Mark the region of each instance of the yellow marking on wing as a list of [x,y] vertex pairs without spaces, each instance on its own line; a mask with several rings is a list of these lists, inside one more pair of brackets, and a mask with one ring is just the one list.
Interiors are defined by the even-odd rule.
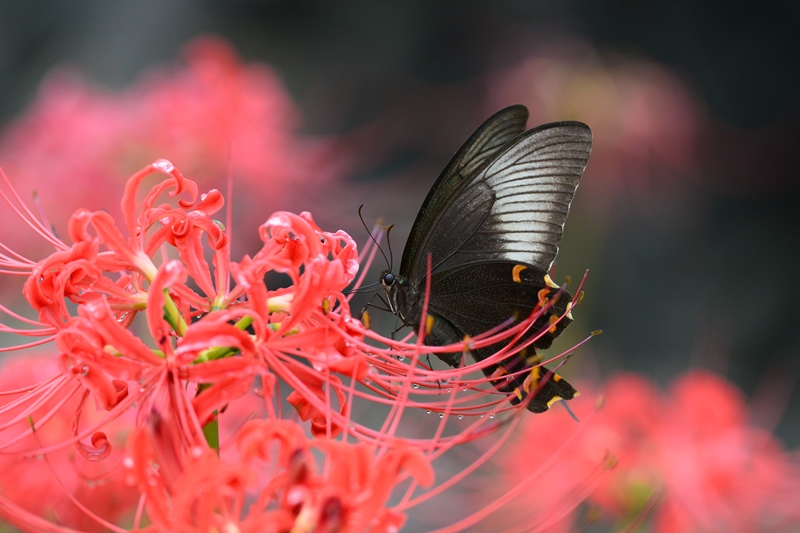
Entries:
[[427,336],[428,333],[429,335],[432,330],[435,320],[433,316],[431,315],[426,315],[425,332]]
[[547,403],[547,407],[550,408],[554,403],[558,401],[563,400],[563,398],[559,396],[553,396]]
[[362,314],[361,319],[362,323],[364,324],[365,328],[370,329],[371,320],[370,317],[369,313],[365,310]]
[[544,279],[545,282],[548,287],[553,288],[559,288],[559,286],[553,282],[553,281],[549,275],[550,274],[545,274]]
[[540,363],[541,363],[542,359],[540,355],[535,353],[532,356],[528,357],[527,354],[527,348],[524,353],[523,356],[528,364],[532,365],[536,365]]
[[524,388],[526,393],[529,393],[532,388],[538,385],[541,375],[540,367],[532,367],[529,374],[526,378],[523,383]]

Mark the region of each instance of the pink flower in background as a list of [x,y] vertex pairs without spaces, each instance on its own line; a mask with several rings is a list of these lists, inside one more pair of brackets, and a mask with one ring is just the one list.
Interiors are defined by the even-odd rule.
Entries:
[[[300,114],[276,74],[264,64],[243,64],[225,41],[213,37],[193,41],[184,50],[184,61],[146,73],[128,89],[115,92],[99,89],[83,80],[81,74],[61,69],[47,78],[27,111],[7,127],[0,137],[0,165],[28,190],[59,191],[59,195],[42,195],[43,210],[60,233],[77,204],[89,210],[104,209],[116,204],[117,192],[129,175],[158,157],[167,157],[206,188],[221,188],[230,174],[237,190],[236,222],[255,228],[271,210],[336,177],[339,166],[330,159],[332,141],[324,139],[302,138],[296,133]],[[6,241],[21,247],[27,243],[5,236]],[[6,225],[10,220],[5,213],[0,220]]]
[[[666,533],[693,531],[783,531],[800,524],[800,511],[796,505],[800,494],[800,461],[785,451],[773,436],[749,422],[747,408],[740,392],[724,379],[706,372],[693,371],[679,378],[663,394],[642,376],[620,374],[607,382],[602,401],[584,385],[582,397],[570,404],[581,422],[576,422],[565,412],[554,412],[554,416],[525,419],[513,445],[502,454],[506,482],[523,479],[529,484],[525,493],[535,495],[529,502],[517,501],[518,511],[497,519],[515,523],[536,524],[550,531],[572,531],[578,524],[600,520],[607,527],[636,529],[635,524],[649,523],[653,531]],[[583,514],[572,510],[581,503],[581,488],[590,489]]]
[[642,193],[653,187],[674,186],[676,180],[691,176],[696,164],[696,147],[700,133],[705,126],[703,109],[688,87],[669,69],[652,62],[623,55],[602,54],[585,42],[571,41],[537,47],[536,52],[518,64],[496,73],[489,78],[487,109],[493,110],[509,103],[523,103],[530,109],[532,124],[564,120],[579,120],[588,124],[594,132],[592,161],[582,186],[595,190],[597,197]]

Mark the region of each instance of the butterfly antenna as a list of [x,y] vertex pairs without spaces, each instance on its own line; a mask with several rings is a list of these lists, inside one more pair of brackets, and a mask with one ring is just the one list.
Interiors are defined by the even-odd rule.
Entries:
[[[359,218],[364,228],[367,232],[373,242],[381,253],[388,265],[391,271],[391,264],[389,260],[379,244],[376,238],[375,238],[363,219],[362,212],[364,206],[363,204],[359,206],[358,211]],[[392,226],[390,226],[386,231],[388,241],[388,232]],[[390,255],[391,253],[391,245],[390,247]]]
[[387,241],[387,245],[389,249],[389,269],[392,270],[393,266],[393,254],[391,246],[390,231],[395,226],[391,225],[386,229]]

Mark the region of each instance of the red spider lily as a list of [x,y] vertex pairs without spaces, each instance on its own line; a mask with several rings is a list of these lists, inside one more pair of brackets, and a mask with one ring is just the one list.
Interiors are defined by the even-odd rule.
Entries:
[[[351,316],[343,289],[354,280],[360,265],[355,243],[345,232],[323,232],[308,214],[274,213],[260,226],[261,249],[237,262],[230,259],[229,235],[212,217],[224,206],[217,190],[200,195],[196,185],[166,160],[159,160],[130,177],[122,198],[123,227],[104,211],[77,210],[69,222],[69,246],[27,210],[4,176],[7,192],[0,192],[9,207],[56,251],[36,263],[6,248],[0,259],[3,273],[26,276],[23,293],[39,320],[31,320],[2,307],[9,316],[23,322],[24,327],[1,326],[4,331],[38,339],[3,351],[13,351],[54,340],[58,372],[54,376],[18,387],[0,410],[0,454],[13,457],[62,453],[74,446],[84,461],[103,462],[116,455],[112,424],[133,410],[132,435],[127,444],[129,482],[138,486],[149,519],[163,529],[208,528],[235,521],[290,520],[295,531],[388,531],[399,527],[407,510],[455,485],[474,469],[458,473],[428,492],[416,493],[431,482],[430,463],[458,445],[489,434],[506,424],[495,414],[519,411],[483,377],[474,379],[472,374],[525,348],[537,338],[521,340],[540,314],[511,327],[496,329],[453,346],[429,348],[418,342],[397,341],[377,335]],[[301,463],[279,461],[261,478],[263,502],[245,513],[241,504],[253,457],[266,460],[266,453],[241,444],[249,432],[276,434],[279,440],[292,436],[291,453],[302,453]],[[425,352],[462,352],[506,341],[504,349],[477,364],[446,370],[433,370],[419,360]],[[255,398],[264,419],[258,424],[233,423],[239,450],[224,463],[215,454],[230,455],[217,434],[222,412],[252,409]],[[407,413],[410,407],[439,413],[439,423],[432,436],[421,436]],[[319,440],[308,441],[295,422],[284,420],[284,399]],[[268,272],[286,273],[292,284],[274,289],[264,281]],[[35,437],[58,426],[68,419],[71,430],[45,442]],[[311,448],[329,457],[317,478],[309,454]],[[400,502],[390,509],[385,504],[401,482],[407,483]],[[67,500],[108,528],[107,517],[94,515],[72,496]],[[16,522],[33,523],[16,510],[6,512]],[[71,415],[64,416],[62,397],[75,403]],[[364,415],[377,410],[386,416],[381,423]],[[142,193],[144,179],[163,178]],[[292,478],[301,465],[309,478]],[[87,417],[91,400],[99,414]],[[157,463],[159,478],[152,478],[152,465]]]
[[[502,455],[506,481],[526,479],[528,493],[537,495],[530,502],[496,518],[512,531],[530,531],[534,526],[551,531],[573,531],[580,521],[601,521],[607,526],[632,531],[649,521],[654,532],[710,531],[789,531],[800,525],[797,503],[800,493],[800,462],[786,452],[771,434],[750,424],[742,394],[721,377],[695,370],[677,379],[663,395],[647,379],[633,375],[620,375],[607,382],[604,402],[596,404],[590,393],[571,403],[581,422],[577,423],[560,412],[546,418],[526,419],[512,447]],[[609,464],[609,457],[616,468],[597,478],[597,468]],[[585,498],[589,505],[583,517],[572,511]],[[538,460],[525,461],[533,449]],[[581,494],[581,486],[592,489],[590,494]]]
[[[221,461],[209,448],[197,447],[188,454],[163,453],[180,447],[170,422],[153,413],[145,425],[132,434],[129,445],[130,455],[125,461],[125,470],[146,497],[146,510],[154,525],[152,531],[283,531],[312,532],[361,531],[389,532],[398,530],[405,520],[402,514],[388,506],[388,499],[397,483],[409,475],[425,487],[434,481],[431,466],[419,450],[411,448],[383,451],[366,444],[352,444],[325,439],[309,439],[301,427],[294,422],[283,420],[252,420],[237,433],[238,462]],[[253,484],[259,470],[267,470],[269,482],[253,492]],[[321,468],[316,467],[312,450],[320,451],[324,462]]]
[[[159,156],[168,157],[207,189],[229,174],[236,177],[236,186],[249,193],[237,195],[236,223],[252,228],[261,223],[270,206],[313,190],[339,176],[345,156],[330,157],[334,142],[328,138],[299,136],[300,112],[275,72],[265,64],[241,62],[230,44],[220,38],[207,37],[194,40],[185,47],[181,59],[141,75],[129,89],[112,92],[91,85],[82,73],[62,67],[51,73],[42,84],[29,109],[0,133],[0,160],[8,174],[40,191],[59,190],[59,197],[42,196],[44,210],[57,227],[62,227],[77,204],[93,211],[116,203],[119,189],[130,174]],[[4,241],[30,254],[29,243],[6,234]],[[266,194],[250,195],[252,190],[264,190]],[[0,220],[6,225],[12,220],[3,216]]]
[[[113,523],[119,522],[136,507],[138,492],[126,485],[121,467],[122,451],[132,420],[132,412],[104,425],[104,433],[108,446],[96,439],[92,448],[86,449],[80,444],[73,450],[63,450],[45,455],[30,452],[60,442],[67,435],[73,434],[76,428],[72,427],[76,410],[80,408],[80,395],[49,397],[39,408],[45,412],[58,411],[46,425],[0,454],[0,506],[21,506],[34,516],[44,517],[87,531],[105,531],[104,526],[89,516],[102,516]],[[52,387],[58,371],[58,360],[43,352],[4,358],[0,375],[0,422],[3,428],[2,434],[29,429],[37,413],[23,405],[14,403],[29,390],[19,385],[38,382],[40,387]],[[95,423],[103,414],[87,410],[83,415],[84,419]],[[97,460],[101,456],[85,453],[102,446],[106,451],[102,461]],[[0,516],[11,519],[21,513],[0,512]],[[21,528],[27,522],[17,522]]]

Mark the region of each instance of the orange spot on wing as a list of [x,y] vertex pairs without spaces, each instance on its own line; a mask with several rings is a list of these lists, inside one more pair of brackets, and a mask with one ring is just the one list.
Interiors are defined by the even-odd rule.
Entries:
[[555,333],[555,332],[557,328],[557,323],[559,319],[560,318],[554,315],[549,316],[549,322],[551,326],[548,331],[550,333]]
[[538,292],[538,304],[541,308],[547,304],[548,300],[547,296],[549,295],[550,291],[549,289],[546,288],[542,289]]
[[521,280],[522,281],[520,276],[521,272],[527,268],[526,266],[518,264],[513,267],[512,272],[512,278],[514,282],[521,283]]

